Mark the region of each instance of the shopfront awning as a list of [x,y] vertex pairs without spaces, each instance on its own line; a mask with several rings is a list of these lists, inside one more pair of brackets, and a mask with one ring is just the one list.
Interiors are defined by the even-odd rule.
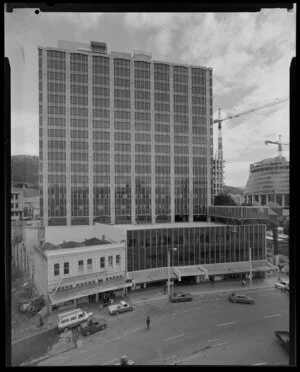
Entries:
[[[162,268],[158,268],[145,270],[138,271],[128,272],[128,275],[132,280],[134,284],[138,284],[152,282],[164,280],[168,280],[168,270],[167,266]],[[174,268],[170,268],[170,279],[177,279],[177,276],[174,271]]]
[[[222,275],[227,274],[244,273],[249,272],[250,262],[248,261],[242,261],[238,262],[234,262],[214,264],[205,264],[201,266],[208,271],[208,275]],[[251,261],[251,267],[252,271],[262,272],[267,271],[273,270],[277,270],[277,267],[271,264],[264,260],[259,260],[257,261]]]
[[113,279],[98,283],[94,283],[90,284],[62,290],[55,293],[49,293],[49,297],[52,305],[54,305],[83,297],[99,293],[116,290],[120,290],[124,288],[131,287],[133,283],[127,282],[125,278],[119,278],[117,279]]

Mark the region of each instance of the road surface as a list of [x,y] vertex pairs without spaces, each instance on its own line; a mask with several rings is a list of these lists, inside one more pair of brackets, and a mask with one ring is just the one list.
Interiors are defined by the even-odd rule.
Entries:
[[[36,365],[113,365],[117,363],[122,355],[126,355],[140,365],[165,365],[177,362],[178,364],[237,365],[288,365],[288,356],[274,335],[275,330],[289,330],[289,295],[272,289],[262,289],[248,293],[257,302],[253,305],[243,304],[234,304],[228,301],[228,294],[215,294],[202,298],[196,295],[192,302],[170,304],[167,299],[143,304],[136,306],[134,311],[114,316],[106,316],[108,323],[107,329],[90,336],[80,338],[80,347],[52,358],[42,361]],[[150,331],[146,326],[146,317],[149,313],[151,320]],[[59,352],[60,347],[59,343],[54,346],[54,351]]]

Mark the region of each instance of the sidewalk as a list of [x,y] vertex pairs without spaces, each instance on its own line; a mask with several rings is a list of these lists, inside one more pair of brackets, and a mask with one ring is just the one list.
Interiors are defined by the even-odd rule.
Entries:
[[[252,281],[252,288],[249,287],[249,279],[246,283],[246,287],[241,287],[241,280],[235,281],[219,282],[215,282],[213,286],[209,283],[189,285],[178,285],[174,287],[174,292],[187,292],[199,296],[204,296],[221,293],[243,291],[248,291],[260,289],[274,288],[274,285],[277,280],[278,276],[270,277],[263,280],[257,279]],[[156,300],[167,298],[167,294],[163,294],[163,289],[155,289],[146,289],[143,291],[136,292],[131,292],[128,297],[129,301],[134,305]]]

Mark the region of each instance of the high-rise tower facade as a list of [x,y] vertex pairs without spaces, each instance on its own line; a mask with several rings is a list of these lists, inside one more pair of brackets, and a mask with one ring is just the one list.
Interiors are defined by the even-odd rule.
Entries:
[[154,223],[188,221],[198,221],[206,217],[207,207],[212,201],[212,168],[213,164],[212,111],[212,69],[165,62],[153,61],[149,53],[135,52],[133,56],[127,53],[115,52],[108,53],[105,43],[93,42],[86,44],[59,42],[57,48],[39,47],[39,134],[41,217],[45,226],[93,224],[95,220],[104,223],[118,224],[123,223]]

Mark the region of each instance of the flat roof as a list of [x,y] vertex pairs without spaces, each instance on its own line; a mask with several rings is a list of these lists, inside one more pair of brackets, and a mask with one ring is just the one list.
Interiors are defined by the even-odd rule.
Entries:
[[154,229],[162,229],[183,228],[204,227],[226,226],[229,226],[223,223],[211,222],[180,222],[178,223],[169,223],[147,224],[127,224],[113,225],[114,228],[125,231],[132,230]]

